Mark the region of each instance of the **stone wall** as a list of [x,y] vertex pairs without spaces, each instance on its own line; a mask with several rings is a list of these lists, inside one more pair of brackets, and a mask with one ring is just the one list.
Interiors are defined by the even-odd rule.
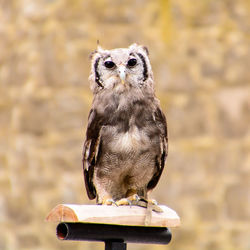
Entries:
[[125,47],[134,42],[146,45],[149,49],[156,83],[156,91],[168,120],[170,146],[167,166],[159,184],[152,194],[161,204],[167,204],[178,212],[182,220],[182,227],[173,230],[173,238],[170,246],[129,245],[129,249],[224,250],[243,250],[250,249],[250,111],[250,4],[248,0],[226,0],[222,1],[210,0],[199,1],[183,0],[140,0],[134,1],[88,0],[0,0],[0,192],[0,249],[54,249],[103,249],[103,243],[91,243],[59,242],[55,236],[55,225],[45,224],[44,219],[51,208],[60,203],[94,203],[88,201],[83,184],[81,161],[81,153],[88,113],[92,99],[87,80],[90,68],[89,54],[95,49],[97,39],[104,48]]

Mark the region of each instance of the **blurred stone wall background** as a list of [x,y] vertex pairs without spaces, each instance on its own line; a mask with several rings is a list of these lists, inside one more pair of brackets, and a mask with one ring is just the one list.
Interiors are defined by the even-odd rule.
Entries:
[[166,170],[152,196],[162,204],[167,204],[178,212],[182,220],[182,226],[174,230],[172,243],[168,246],[128,245],[129,249],[161,249],[184,250],[202,249],[207,250],[243,250],[250,249],[250,61],[250,0],[139,0],[133,1],[86,0],[0,0],[0,232],[0,250],[29,249],[104,249],[103,243],[71,242],[59,242],[55,235],[55,225],[43,222],[47,214],[58,203],[94,204],[87,199],[83,182],[81,162],[81,153],[88,113],[92,98],[87,78],[90,70],[89,54],[96,48],[97,39],[104,48],[126,47],[134,42],[146,45],[149,49],[156,82],[156,91],[168,120],[170,147]]

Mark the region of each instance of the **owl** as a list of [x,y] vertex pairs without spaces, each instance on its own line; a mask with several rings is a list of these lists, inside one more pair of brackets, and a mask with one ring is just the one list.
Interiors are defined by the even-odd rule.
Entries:
[[89,79],[94,96],[92,106],[89,115],[85,141],[83,148],[83,170],[86,189],[89,199],[96,199],[97,204],[102,204],[109,205],[113,204],[120,205],[128,205],[133,201],[137,201],[141,199],[147,200],[149,191],[155,188],[160,178],[163,171],[168,151],[168,143],[166,119],[159,105],[159,101],[155,96],[153,74],[151,67],[147,48],[138,44],[133,44],[126,48],[119,48],[110,50],[106,50],[98,46],[97,50],[92,54],[92,60],[91,73]]

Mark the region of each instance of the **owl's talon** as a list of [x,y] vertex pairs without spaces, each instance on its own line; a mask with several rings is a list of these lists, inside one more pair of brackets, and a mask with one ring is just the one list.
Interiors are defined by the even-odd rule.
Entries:
[[112,204],[112,206],[114,206],[118,207],[117,201],[116,203],[115,200]]
[[103,205],[113,205],[117,206],[116,202],[111,198],[104,198],[101,203]]
[[149,200],[142,197],[140,197],[140,200],[135,205],[147,208],[148,204],[150,204],[151,202],[152,206],[152,210],[156,212],[160,212],[159,213],[163,212],[163,211],[158,205],[157,201],[153,199],[151,200],[150,198]]
[[140,198],[137,194],[133,194],[135,195],[132,195],[126,198],[123,198],[116,202],[116,203],[118,206],[123,205],[127,205],[131,206],[133,205],[137,205],[137,204],[140,199]]
[[148,200],[152,202],[152,204],[158,206],[158,202],[154,199],[150,200]]
[[153,205],[156,205],[157,207],[158,203],[155,199],[144,199],[145,202],[150,203]]
[[131,200],[130,200],[127,198],[123,198],[118,201],[116,203],[117,206],[127,205],[131,206],[132,204]]
[[133,201],[137,201],[137,203],[140,199],[140,197],[136,194],[135,193],[132,197],[132,199]]
[[116,202],[112,199],[108,199],[107,201],[106,199],[106,205],[112,205],[117,206]]

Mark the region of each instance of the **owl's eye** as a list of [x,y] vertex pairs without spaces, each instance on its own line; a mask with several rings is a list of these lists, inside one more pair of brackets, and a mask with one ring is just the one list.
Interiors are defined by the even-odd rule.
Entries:
[[135,58],[131,58],[133,59],[128,60],[127,65],[130,67],[132,67],[136,65],[137,64],[137,60]]
[[115,63],[112,61],[106,61],[104,64],[106,68],[111,69],[115,67]]

